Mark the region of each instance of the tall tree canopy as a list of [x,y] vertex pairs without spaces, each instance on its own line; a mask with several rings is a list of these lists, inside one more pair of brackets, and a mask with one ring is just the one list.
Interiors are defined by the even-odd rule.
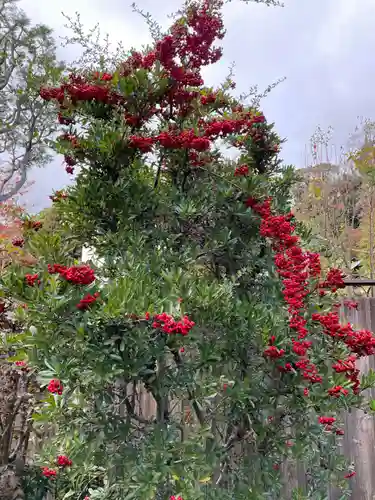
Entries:
[[57,81],[61,74],[61,66],[56,59],[56,49],[51,30],[43,25],[32,26],[24,12],[17,7],[18,0],[0,0],[0,202],[6,201],[19,192],[26,183],[28,171],[31,167],[44,165],[52,158],[48,151],[47,140],[52,139],[56,128],[57,121],[48,104],[38,96],[40,85]]

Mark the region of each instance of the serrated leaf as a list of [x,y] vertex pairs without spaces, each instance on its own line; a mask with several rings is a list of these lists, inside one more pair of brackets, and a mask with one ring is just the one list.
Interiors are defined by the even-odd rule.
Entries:
[[211,476],[207,476],[199,480],[199,483],[204,484],[205,484],[211,481]]

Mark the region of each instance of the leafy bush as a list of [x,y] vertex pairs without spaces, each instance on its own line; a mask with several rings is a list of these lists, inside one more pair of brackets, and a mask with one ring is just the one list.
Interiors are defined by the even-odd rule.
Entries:
[[[375,340],[371,332],[355,332],[350,325],[341,325],[331,300],[344,283],[338,269],[321,276],[319,255],[305,251],[300,229],[290,212],[289,193],[295,178],[292,167],[283,167],[278,156],[281,141],[260,110],[233,97],[234,84],[230,79],[217,89],[204,86],[200,69],[219,60],[222,51],[213,44],[224,37],[220,0],[190,1],[165,35],[142,52],[132,52],[114,73],[77,71],[57,88],[41,88],[41,97],[55,102],[65,131],[56,144],[57,151],[64,153],[68,172],[78,169],[74,186],[53,196],[55,207],[74,242],[94,247],[101,266],[80,264],[65,250],[63,237],[45,247],[34,272],[26,276],[14,270],[3,281],[4,289],[26,301],[28,332],[19,341],[50,395],[42,401],[33,418],[37,422],[52,422],[57,427],[52,442],[46,445],[42,460],[59,498],[163,500],[171,498],[228,500],[278,498],[283,495],[282,466],[288,457],[306,462],[309,498],[325,498],[327,482],[338,483],[347,494],[346,477],[352,474],[337,452],[342,434],[339,410],[363,404],[356,358],[374,353]],[[155,411],[146,411],[137,398],[143,391],[155,405]],[[41,231],[28,239],[31,246],[44,236]],[[70,458],[62,461],[56,462],[59,453]]]

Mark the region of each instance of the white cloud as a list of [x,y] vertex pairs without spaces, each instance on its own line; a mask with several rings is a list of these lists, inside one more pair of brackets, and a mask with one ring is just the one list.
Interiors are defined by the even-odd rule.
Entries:
[[328,6],[328,12],[326,16],[322,21],[321,26],[317,33],[317,48],[321,54],[332,58],[346,52],[349,48],[354,39],[362,38],[357,35],[367,33],[362,29],[366,27],[367,20],[374,18],[375,10],[375,2],[372,0],[341,0],[338,2],[327,2]]

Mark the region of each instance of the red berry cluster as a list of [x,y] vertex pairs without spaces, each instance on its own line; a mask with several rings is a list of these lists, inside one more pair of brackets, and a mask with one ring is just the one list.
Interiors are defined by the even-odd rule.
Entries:
[[[345,300],[344,302],[344,306],[348,307],[350,309],[358,309],[358,302],[351,300]],[[340,304],[339,305],[340,307]]]
[[249,167],[246,165],[242,165],[238,167],[237,167],[234,172],[234,176],[237,177],[244,176],[248,175],[249,171]]
[[343,288],[345,288],[344,276],[343,272],[339,269],[338,269],[333,268],[329,270],[325,279],[323,282],[319,283],[319,287],[323,289],[327,289],[331,290],[331,292],[335,293],[338,289]]
[[200,99],[202,105],[206,105],[215,103],[217,99],[217,94],[215,93],[211,93],[207,95],[202,95]]
[[[310,253],[304,251],[297,245],[298,237],[293,234],[295,228],[291,222],[293,214],[273,216],[271,209],[271,200],[268,199],[261,203],[252,198],[248,198],[245,202],[246,206],[251,208],[262,217],[260,229],[261,236],[271,239],[273,248],[276,252],[275,257],[276,269],[282,278],[284,299],[288,305],[289,319],[289,327],[298,334],[298,340],[292,338],[292,351],[303,358],[312,344],[304,340],[308,333],[306,326],[307,321],[304,317],[304,300],[309,292],[307,278],[321,270],[317,265],[315,254],[312,258]],[[313,383],[321,382],[321,378],[317,373],[315,366],[305,359],[300,359],[296,364],[297,368],[301,369],[303,378]],[[292,366],[288,364],[282,367],[280,371],[292,371]],[[265,355],[270,357],[269,348],[265,350]],[[311,259],[313,263],[313,270],[309,269]]]
[[68,456],[63,455],[59,455],[57,458],[57,465],[63,468],[68,467],[70,467],[72,464],[72,460],[67,457]]
[[[58,122],[62,125],[70,125],[75,122],[74,121],[73,119],[67,116],[64,116],[64,114],[60,112],[58,114]],[[41,96],[44,94],[42,90],[40,94]],[[46,91],[45,95],[48,96],[48,93]],[[46,101],[51,99],[47,97]],[[60,109],[64,109],[63,108],[62,104]]]
[[77,266],[73,266],[66,269],[59,274],[64,277],[68,281],[76,285],[88,285],[95,281],[95,277],[94,270],[89,267],[91,266],[85,265],[81,265]]
[[[147,153],[152,151],[154,145],[158,144],[166,149],[181,149],[194,150],[200,152],[210,150],[211,142],[219,138],[223,138],[229,135],[241,133],[244,134],[251,133],[256,125],[265,122],[264,116],[260,114],[256,114],[252,111],[248,111],[233,119],[228,119],[214,120],[207,122],[202,119],[198,123],[198,129],[187,129],[180,131],[176,130],[175,125],[170,125],[169,129],[151,137],[146,137],[132,134],[129,138],[129,146],[142,152]],[[246,171],[244,165],[240,174],[244,176]]]
[[[300,358],[293,364],[287,363],[279,368],[283,373],[296,369],[300,371],[303,378],[313,383],[322,383],[322,378],[318,373],[317,368],[307,357],[308,351],[313,345],[312,341],[305,340],[309,333],[307,326],[308,320],[306,316],[305,299],[315,291],[315,287],[311,286],[311,281],[319,277],[321,272],[319,255],[303,251],[300,245],[300,240],[298,236],[294,235],[295,227],[292,223],[293,214],[281,215],[273,215],[271,208],[271,199],[259,202],[253,198],[248,198],[244,203],[261,216],[260,234],[271,240],[273,249],[275,253],[275,263],[277,271],[282,278],[284,300],[288,304],[289,322],[290,329],[297,333],[297,339],[291,338],[292,352]],[[350,324],[342,325],[336,312],[330,312],[325,314],[314,313],[311,318],[322,325],[324,334],[343,342],[354,355],[343,361],[339,360],[332,368],[338,373],[344,373],[351,384],[352,389],[355,394],[359,392],[359,371],[355,366],[356,359],[361,356],[368,356],[375,353],[375,336],[367,330],[354,331]],[[340,270],[332,269],[328,273],[326,279],[319,284],[319,288],[329,289],[333,292],[344,286],[343,275]],[[274,359],[284,358],[285,350],[278,348],[275,344],[276,338],[272,336],[264,353],[266,357]],[[328,390],[329,395],[336,397],[348,395],[348,390],[339,385]]]
[[349,391],[340,385],[338,385],[333,387],[328,390],[329,395],[336,397],[338,397],[341,395],[347,396],[349,393]]
[[73,149],[78,149],[80,148],[80,144],[76,135],[67,133],[63,133],[59,138],[59,141],[64,141],[68,142]]
[[99,72],[95,72],[93,75],[94,78],[103,81],[111,81],[113,77],[114,76],[108,73],[103,73],[101,76]]
[[[157,42],[155,49],[145,55],[135,52],[122,64],[119,72],[121,77],[125,77],[139,69],[151,70],[157,61],[161,64],[164,72],[164,77],[170,79],[171,84],[167,90],[162,108],[153,107],[153,114],[163,114],[165,109],[169,109],[171,104],[179,107],[181,112],[185,112],[190,100],[196,96],[191,96],[185,91],[185,86],[198,86],[203,83],[200,73],[200,68],[219,59],[221,55],[221,50],[212,46],[215,40],[223,38],[224,34],[222,21],[219,9],[222,5],[222,0],[216,0],[215,3],[206,1],[200,6],[192,4],[190,8],[184,25],[177,21],[172,27],[170,33]],[[68,107],[68,100],[74,105],[80,101],[95,101],[111,105],[123,105],[126,109],[128,105],[126,99],[110,88],[113,75],[107,73],[101,74],[95,73],[91,76],[95,82],[91,83],[77,75],[71,75],[68,82],[57,88],[41,88],[40,93],[41,97],[46,100],[56,99],[60,104],[60,109],[63,113]],[[65,124],[71,123],[70,119],[60,114],[59,121]],[[129,119],[129,110],[125,115]],[[135,117],[137,122],[140,117]]]
[[13,246],[22,248],[24,246],[25,240],[21,237],[17,237],[12,239],[12,244]]
[[356,368],[355,363],[358,357],[371,355],[375,353],[375,339],[372,333],[367,330],[354,331],[351,324],[341,325],[338,313],[332,312],[322,315],[315,312],[312,316],[313,321],[319,322],[323,328],[323,333],[338,341],[343,342],[354,354],[349,356],[344,361],[340,360],[332,367],[338,373],[344,373],[347,379],[351,382],[353,393],[358,394],[360,389],[359,370]]
[[94,304],[96,302],[100,295],[97,291],[93,295],[89,294],[88,294],[83,298],[80,300],[76,307],[80,310],[85,310],[90,308],[92,304]]
[[273,345],[276,339],[276,337],[275,336],[271,336],[269,340],[269,347],[267,347],[264,351],[264,356],[274,359],[281,358],[283,357],[285,353],[285,349],[280,349]]
[[48,270],[49,274],[61,274],[66,271],[67,267],[63,265],[57,264],[48,264]]
[[336,419],[335,417],[331,417],[322,416],[318,417],[318,419],[319,424],[321,424],[326,432],[333,432],[337,435],[339,436],[343,436],[345,434],[343,430],[334,426]]
[[49,383],[47,387],[47,389],[50,393],[55,394],[62,395],[63,391],[63,385],[61,381],[57,379],[52,379]]
[[56,100],[61,104],[60,109],[62,110],[66,109],[66,101],[68,97],[72,104],[76,104],[80,101],[95,101],[107,104],[119,104],[122,100],[121,96],[111,91],[107,85],[93,84],[87,83],[83,77],[72,74],[69,77],[69,82],[63,84],[59,87],[55,88],[42,88],[40,91],[40,95],[45,101]]
[[[211,161],[209,155],[197,157],[197,153],[208,152],[216,139],[243,133],[243,137],[232,143],[238,147],[248,147],[249,140],[270,159],[277,153],[278,147],[268,131],[264,116],[252,108],[245,109],[242,105],[234,104],[220,91],[202,90],[198,88],[203,84],[201,69],[206,65],[217,61],[221,56],[221,49],[214,47],[215,40],[221,40],[224,35],[222,16],[220,10],[223,5],[223,0],[205,0],[190,4],[183,23],[178,20],[173,24],[169,33],[156,43],[154,49],[144,54],[133,52],[129,58],[121,64],[115,76],[107,73],[95,73],[90,76],[70,75],[68,81],[56,88],[42,88],[40,92],[41,97],[46,100],[56,100],[60,105],[59,122],[70,126],[73,118],[63,116],[66,110],[71,114],[80,102],[87,101],[107,104],[107,109],[112,107],[121,112],[126,123],[130,128],[129,136],[120,138],[124,148],[130,148],[144,154],[150,153],[157,146],[169,150],[186,150],[192,166],[201,166]],[[147,99],[140,109],[134,109],[134,95],[119,95],[117,81],[136,73],[139,69],[158,72],[150,74],[143,90],[147,90]],[[176,117],[185,117],[199,106],[212,105],[221,112],[208,119],[201,118],[194,127],[176,124]],[[77,159],[78,138],[69,134],[65,134],[61,137],[70,143],[71,154],[65,154],[66,171],[72,175]],[[145,131],[140,131],[143,125],[156,117],[160,118],[161,130],[154,135],[150,135],[150,127]],[[85,160],[85,151],[80,148],[79,161]],[[160,81],[168,82],[162,92],[158,87]],[[246,167],[236,171],[236,175],[246,175]],[[55,195],[52,200],[60,202],[60,197]]]
[[142,152],[145,153],[151,152],[154,144],[154,138],[152,137],[143,137],[133,135],[129,137],[129,145],[131,148],[138,149]]
[[[165,313],[157,314],[153,317],[152,327],[155,328],[160,329],[164,332],[170,335],[173,334],[180,334],[183,336],[189,335],[188,334],[195,324],[194,322],[190,320],[187,316],[182,317],[181,319],[176,321],[172,316]],[[146,313],[145,317],[148,321],[150,318],[150,314]]]
[[352,383],[352,389],[355,394],[359,393],[360,388],[359,371],[356,367],[356,363],[357,357],[356,355],[350,355],[344,360],[338,360],[332,367],[336,373],[340,373],[344,374],[347,379]]
[[29,286],[33,286],[37,283],[38,284],[40,284],[41,281],[40,281],[38,273],[34,273],[36,274],[26,274],[25,276],[26,284]]
[[42,475],[47,478],[51,478],[51,479],[55,478],[57,473],[56,470],[50,468],[46,466],[44,467],[42,467]]
[[15,366],[16,366],[22,370],[22,371],[27,372],[31,369],[30,368],[27,363],[26,361],[20,360],[15,362]]
[[54,264],[52,265],[48,265],[48,270],[50,274],[59,274],[69,282],[76,285],[88,285],[95,281],[95,277],[94,270],[87,265],[80,265],[76,266],[68,267],[58,264]]
[[[66,142],[73,152],[74,153],[81,151],[81,146],[77,138],[74,134],[64,133],[58,138],[62,143]],[[73,167],[77,164],[77,160],[74,154],[64,154],[64,158],[66,165],[65,169],[67,173],[72,174],[75,172]]]
[[322,416],[318,418],[319,423],[323,425],[332,425],[336,420],[336,418],[332,417],[324,417]]
[[[62,469],[72,466],[72,460],[68,457],[64,455],[59,455],[56,460],[57,466],[58,466]],[[54,479],[57,475],[57,471],[54,469],[45,466],[41,468],[42,474],[45,477],[50,479]]]
[[67,155],[64,155],[64,158],[66,165],[65,169],[67,173],[72,174],[74,173],[74,168],[73,168],[76,164],[77,162],[75,158],[73,156],[69,155],[65,154]]
[[157,142],[163,147],[167,149],[188,149],[195,150],[201,152],[208,150],[210,147],[210,140],[197,134],[194,130],[190,129],[191,130],[185,130],[179,133],[173,131],[163,132],[152,139],[155,143]]

